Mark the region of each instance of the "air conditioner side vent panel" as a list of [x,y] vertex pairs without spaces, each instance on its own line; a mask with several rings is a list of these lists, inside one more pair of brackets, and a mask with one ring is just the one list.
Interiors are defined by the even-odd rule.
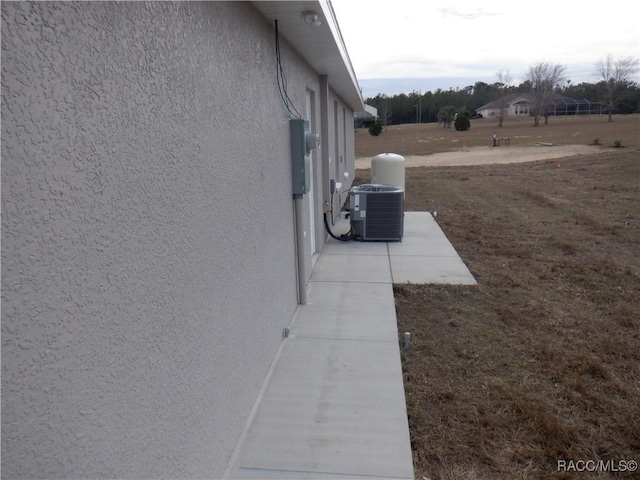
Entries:
[[351,228],[361,240],[372,241],[398,241],[402,239],[403,233],[404,203],[404,192],[401,188],[389,185],[365,184],[353,188],[350,192],[351,217]]

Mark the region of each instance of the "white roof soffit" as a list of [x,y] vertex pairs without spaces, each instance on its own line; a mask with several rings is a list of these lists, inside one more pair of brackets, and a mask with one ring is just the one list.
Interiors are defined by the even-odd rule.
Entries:
[[[365,108],[355,73],[350,60],[330,1],[288,1],[253,1],[253,5],[272,23],[277,19],[279,34],[289,42],[298,52],[314,69],[320,75],[327,75],[330,87],[355,111],[361,111]],[[301,12],[312,11],[316,13],[321,24],[316,26],[305,24]]]

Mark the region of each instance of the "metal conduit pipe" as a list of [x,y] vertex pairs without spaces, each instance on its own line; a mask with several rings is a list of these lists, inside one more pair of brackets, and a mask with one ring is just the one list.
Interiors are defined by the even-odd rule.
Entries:
[[304,259],[305,233],[304,230],[304,218],[303,214],[304,210],[304,206],[303,197],[301,196],[294,199],[295,222],[296,238],[297,266],[298,292],[298,303],[305,306],[307,303],[306,278],[306,265]]

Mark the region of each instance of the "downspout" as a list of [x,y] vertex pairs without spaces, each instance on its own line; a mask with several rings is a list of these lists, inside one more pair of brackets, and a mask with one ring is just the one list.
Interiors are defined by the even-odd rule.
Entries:
[[294,200],[295,221],[296,239],[297,267],[298,291],[298,303],[305,306],[307,303],[306,276],[306,267],[304,259],[304,253],[306,232],[304,229],[304,197],[301,195],[295,195]]
[[[323,185],[322,184],[323,202],[331,202],[330,179],[335,179],[334,175],[331,171],[330,143],[329,134],[329,88],[328,75],[319,75],[319,92],[321,147],[320,152],[321,158]],[[332,211],[335,205],[330,205]]]

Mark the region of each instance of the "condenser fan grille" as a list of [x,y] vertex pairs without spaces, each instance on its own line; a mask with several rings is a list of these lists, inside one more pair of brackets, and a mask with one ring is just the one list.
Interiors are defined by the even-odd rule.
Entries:
[[367,197],[367,208],[366,237],[370,239],[395,239],[402,236],[402,218],[399,214],[402,210],[402,195],[379,194],[375,195],[369,194]]
[[364,184],[352,188],[350,192],[350,209],[351,227],[358,239],[365,240],[396,241],[401,240],[403,234],[404,198],[404,189],[390,185],[370,184]]

